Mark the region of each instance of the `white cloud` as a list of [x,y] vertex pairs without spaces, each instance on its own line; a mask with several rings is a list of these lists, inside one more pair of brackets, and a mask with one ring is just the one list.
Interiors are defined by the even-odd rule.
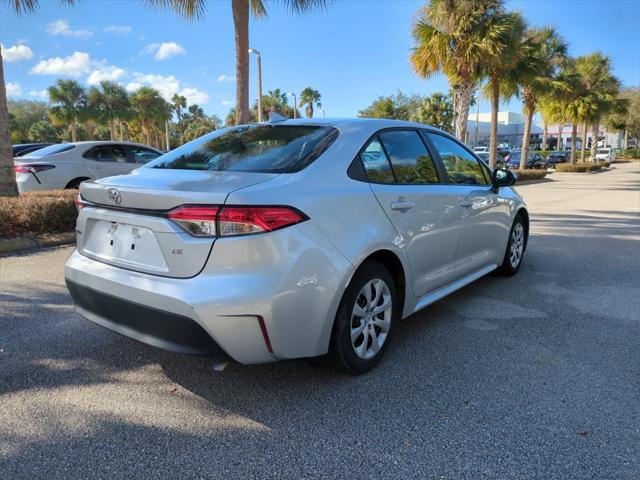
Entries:
[[20,84],[16,82],[7,82],[5,88],[6,86],[6,93],[8,97],[14,96],[20,96],[22,93],[22,88]]
[[54,22],[49,23],[47,27],[47,32],[52,35],[59,35],[68,37],[79,38],[90,38],[93,34],[91,31],[79,29],[80,30],[72,30],[69,25],[68,21],[64,20],[59,20]]
[[224,106],[232,106],[236,103],[234,101],[230,100],[222,100],[221,104]]
[[123,34],[127,34],[131,32],[132,28],[131,26],[121,25],[112,25],[104,28],[103,31],[108,33]]
[[63,58],[61,57],[56,57],[40,61],[39,63],[34,66],[30,72],[31,74],[44,75],[57,75],[78,76],[89,71],[90,69],[90,57],[88,53],[75,51],[72,55]]
[[32,97],[35,97],[43,99],[48,99],[48,91],[45,89],[41,90],[37,90],[39,91],[33,90],[29,91],[28,95]]
[[91,72],[87,79],[87,83],[90,85],[95,85],[99,84],[102,80],[117,81],[126,73],[124,69],[104,63],[100,63],[102,64],[97,64],[96,68]]
[[143,49],[142,53],[154,53],[154,58],[158,61],[165,60],[172,57],[179,55],[185,54],[186,50],[180,45],[175,42],[164,42],[162,43],[154,43],[149,45]]
[[217,77],[217,81],[222,82],[231,82],[236,80],[236,78],[235,76],[231,76],[224,74],[221,75]]
[[0,44],[3,60],[9,63],[25,60],[31,59],[33,56],[33,52],[28,46],[19,44],[8,48],[7,49],[4,45]]
[[181,89],[180,94],[186,98],[188,104],[204,104],[208,103],[209,99],[209,95],[206,93],[199,90],[195,88],[188,87]]
[[165,99],[169,101],[175,94],[186,96],[188,104],[198,103],[203,105],[209,101],[209,95],[205,92],[199,90],[195,88],[182,86],[180,81],[173,75],[166,76],[153,74],[144,74],[136,72],[133,75],[133,80],[126,85],[126,89],[130,92],[132,92],[143,86],[149,86],[158,90]]

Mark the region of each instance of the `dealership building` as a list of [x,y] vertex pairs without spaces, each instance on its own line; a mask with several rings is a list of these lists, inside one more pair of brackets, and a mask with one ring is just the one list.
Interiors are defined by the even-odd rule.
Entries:
[[[504,111],[498,113],[498,144],[512,148],[520,148],[522,144],[524,131],[524,115],[520,113]],[[489,145],[490,138],[491,112],[469,114],[467,125],[467,135],[466,144],[472,147]],[[549,125],[547,131],[547,149],[556,149],[559,135],[562,142],[562,149],[571,149],[571,124],[561,125]],[[610,132],[601,126],[599,133],[598,140],[601,144],[615,148],[623,148],[624,134],[616,131]],[[531,148],[540,149],[542,145],[543,135],[543,126],[542,122],[534,118],[531,128]],[[577,146],[581,150],[582,134],[579,128]],[[592,134],[590,130],[587,135],[588,141],[586,148],[590,148]]]

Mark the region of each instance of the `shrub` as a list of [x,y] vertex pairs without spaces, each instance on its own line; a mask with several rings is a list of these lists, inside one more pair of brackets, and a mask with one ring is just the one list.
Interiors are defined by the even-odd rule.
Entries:
[[567,172],[582,173],[596,171],[609,167],[609,163],[603,162],[586,162],[584,163],[578,163],[574,164],[566,163],[559,164],[555,167],[557,172]]
[[626,150],[622,150],[618,155],[618,158],[625,159],[639,159],[640,157],[640,148],[627,148]]
[[25,193],[17,197],[0,197],[0,238],[15,237],[30,234],[34,235],[41,234],[74,231],[77,213],[74,201],[77,190],[54,190]]
[[541,169],[527,169],[523,170],[516,170],[516,174],[518,177],[518,181],[523,182],[521,181],[539,180],[543,179],[546,175],[548,171]]

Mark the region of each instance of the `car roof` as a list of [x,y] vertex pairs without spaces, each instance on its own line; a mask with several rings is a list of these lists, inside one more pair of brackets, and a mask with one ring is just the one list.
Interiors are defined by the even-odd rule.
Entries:
[[298,118],[274,122],[265,122],[266,125],[289,125],[332,126],[338,128],[357,126],[365,126],[377,129],[400,127],[427,128],[432,130],[441,132],[450,135],[449,133],[430,125],[401,120],[391,119],[369,118]]

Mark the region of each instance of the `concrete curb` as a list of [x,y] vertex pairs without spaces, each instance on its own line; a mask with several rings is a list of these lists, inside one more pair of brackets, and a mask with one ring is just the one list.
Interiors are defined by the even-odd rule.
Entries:
[[5,239],[0,239],[0,255],[32,250],[48,247],[64,245],[75,243],[76,237],[75,232],[65,232],[63,233],[47,234]]

